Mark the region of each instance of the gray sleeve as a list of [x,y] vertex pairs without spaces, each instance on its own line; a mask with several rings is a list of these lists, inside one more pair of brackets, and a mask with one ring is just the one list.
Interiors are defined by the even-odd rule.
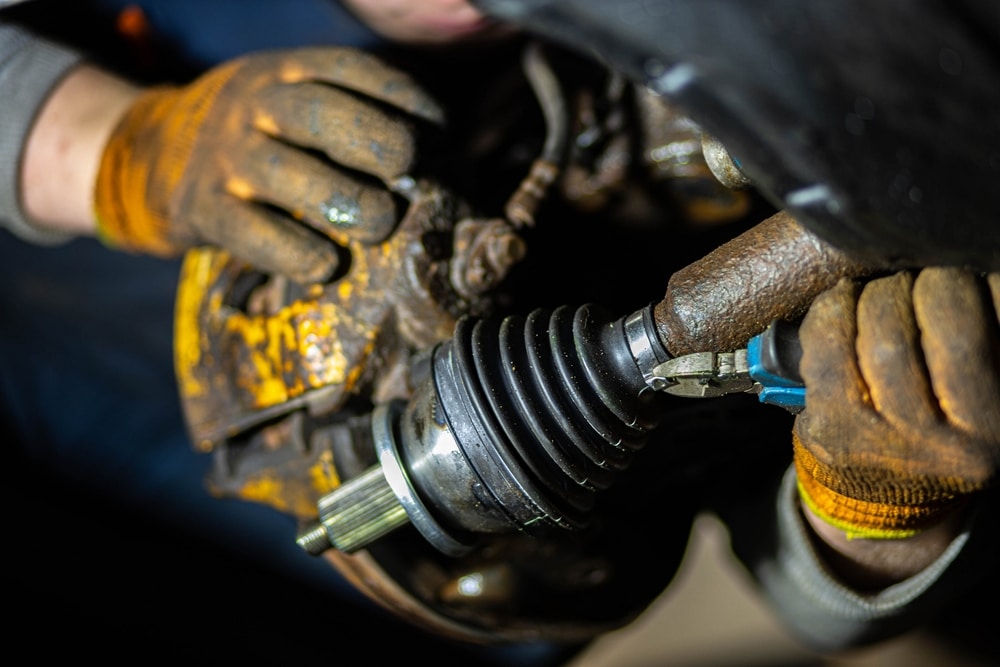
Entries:
[[809,645],[819,650],[830,651],[864,645],[893,637],[930,619],[945,606],[956,602],[974,589],[996,563],[997,545],[991,534],[996,504],[992,494],[984,495],[963,530],[936,562],[912,578],[877,592],[862,593],[845,586],[827,572],[811,540],[809,530],[799,509],[794,469],[789,468],[782,479],[777,500],[776,543],[773,548],[762,545],[744,552],[750,556],[743,560],[759,583],[774,609],[793,632]]
[[0,125],[0,224],[27,241],[39,244],[55,244],[70,239],[69,235],[39,229],[31,225],[24,215],[20,203],[20,168],[25,142],[34,120],[51,90],[82,57],[77,53],[42,39],[20,28],[0,21],[0,98],[3,102],[3,121]]

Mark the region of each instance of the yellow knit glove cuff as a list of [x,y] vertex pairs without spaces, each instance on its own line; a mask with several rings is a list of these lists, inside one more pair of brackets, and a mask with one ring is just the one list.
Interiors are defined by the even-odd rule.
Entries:
[[793,435],[794,460],[798,481],[798,489],[801,500],[813,513],[827,523],[843,531],[849,539],[861,538],[874,539],[900,539],[912,536],[931,526],[963,500],[959,497],[916,505],[873,502],[841,494],[829,487],[844,483],[836,468],[822,465],[801,442],[797,436]]
[[238,68],[236,63],[213,71],[187,87],[160,86],[147,90],[134,102],[117,126],[104,149],[95,187],[95,212],[98,239],[113,248],[165,257],[178,256],[197,242],[190,231],[178,229],[171,217],[170,205],[192,156],[199,133],[219,93]]

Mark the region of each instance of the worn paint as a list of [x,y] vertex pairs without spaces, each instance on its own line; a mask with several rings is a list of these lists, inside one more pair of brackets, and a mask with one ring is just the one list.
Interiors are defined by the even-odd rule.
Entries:
[[279,511],[299,517],[308,517],[316,515],[316,498],[308,490],[298,489],[289,485],[289,480],[277,471],[272,471],[279,474],[274,476],[261,476],[248,480],[241,489],[239,494],[242,499],[253,502],[269,504]]
[[324,496],[339,487],[342,482],[334,464],[332,452],[324,451],[313,465],[309,467],[308,474],[308,478],[311,486],[320,497]]
[[227,347],[240,349],[244,361],[238,370],[241,390],[251,398],[251,408],[258,409],[272,406],[300,395],[306,391],[334,384],[350,385],[350,378],[359,376],[350,370],[365,359],[350,359],[343,340],[360,339],[368,342],[365,346],[369,350],[380,329],[362,325],[351,318],[336,304],[313,301],[299,301],[291,303],[274,316],[247,316],[241,313],[234,314],[226,320]]
[[221,258],[218,252],[204,249],[195,249],[186,255],[182,264],[178,291],[175,307],[175,346],[174,350],[175,366],[182,395],[194,398],[202,396],[208,391],[207,383],[195,371],[203,361],[200,317],[202,313],[205,298],[213,296],[212,293],[204,291],[203,286],[213,284],[217,276]]

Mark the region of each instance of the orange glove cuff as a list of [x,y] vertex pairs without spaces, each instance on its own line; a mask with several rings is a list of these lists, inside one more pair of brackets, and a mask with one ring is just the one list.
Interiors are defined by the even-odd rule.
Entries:
[[963,497],[951,497],[919,504],[895,504],[867,501],[840,494],[829,487],[835,486],[842,487],[844,483],[836,468],[822,465],[800,441],[797,435],[793,434],[794,462],[797,474],[799,495],[803,503],[815,514],[827,523],[845,532],[848,538],[889,539],[899,539],[912,536],[931,526],[963,502]]
[[197,239],[185,237],[171,221],[171,198],[190,161],[196,138],[219,92],[236,70],[236,64],[214,71],[185,89],[165,86],[152,88],[139,96],[116,127],[104,149],[95,187],[95,211],[98,238],[107,245],[119,249],[167,257],[177,256],[196,243]]

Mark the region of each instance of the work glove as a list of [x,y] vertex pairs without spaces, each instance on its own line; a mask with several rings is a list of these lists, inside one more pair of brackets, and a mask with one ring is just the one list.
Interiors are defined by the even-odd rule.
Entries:
[[845,280],[815,300],[800,328],[803,353],[800,369],[807,388],[806,408],[794,419],[794,458],[801,498],[814,514],[852,537],[903,539],[930,527],[961,507],[977,492],[994,484],[1000,453],[1000,274],[980,275],[956,268],[925,268],[917,274],[902,272],[863,284]]
[[344,48],[323,47],[258,53],[220,65],[186,86],[153,87],[140,95],[114,130],[104,150],[96,185],[97,234],[109,247],[170,258],[198,245],[215,245],[262,270],[278,272],[302,283],[327,280],[338,266],[337,244],[353,240],[373,244],[387,237],[402,214],[391,190],[404,191],[415,156],[416,118],[439,123],[443,119],[440,107],[407,76],[368,54]]

